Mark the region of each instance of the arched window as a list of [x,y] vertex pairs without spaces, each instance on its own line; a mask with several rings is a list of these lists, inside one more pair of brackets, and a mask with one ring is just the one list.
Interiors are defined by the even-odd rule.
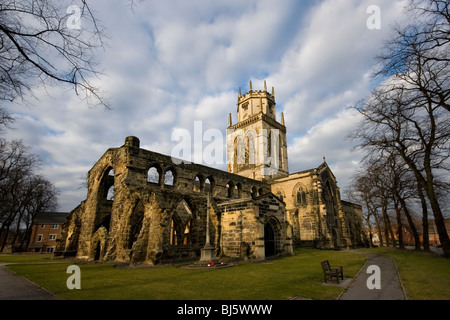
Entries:
[[164,185],[167,186],[174,186],[175,177],[173,172],[172,169],[170,169],[166,171],[164,175]]
[[214,179],[210,176],[211,177],[206,178],[204,185],[204,190],[206,194],[212,194],[213,192],[214,183]]
[[160,171],[157,167],[153,166],[148,170],[147,179],[148,182],[156,184],[159,184],[160,180]]
[[257,195],[257,189],[254,185],[251,189],[251,193],[253,197],[256,197]]
[[173,219],[171,220],[170,233],[169,244],[174,246],[178,244],[177,233],[177,226]]
[[250,137],[246,136],[245,141],[245,165],[248,165],[250,163],[249,158],[249,144],[250,146],[249,138]]
[[203,189],[204,185],[202,180],[204,179],[199,175],[198,175],[194,178],[193,191],[196,192],[201,192]]
[[307,206],[308,204],[308,198],[307,189],[302,183],[298,183],[293,189],[292,198],[293,196],[293,201],[296,206]]
[[246,134],[245,147],[246,164],[255,165],[256,163],[257,156],[256,151],[256,135],[255,130],[251,129],[249,130],[248,130]]
[[299,206],[306,206],[307,204],[307,199],[306,192],[304,190],[300,189],[297,191],[296,198],[296,204]]
[[235,188],[237,192],[237,197],[240,198],[242,197],[242,187],[241,183],[237,183],[235,187]]
[[229,181],[231,182],[228,182],[227,187],[227,196],[228,198],[232,198],[233,196],[234,185],[233,182]]
[[234,161],[235,169],[241,168],[245,163],[245,143],[242,136],[240,135],[235,138],[234,143]]
[[190,230],[191,224],[191,220],[189,220],[186,225],[184,232],[183,239],[183,245],[186,245],[191,244]]

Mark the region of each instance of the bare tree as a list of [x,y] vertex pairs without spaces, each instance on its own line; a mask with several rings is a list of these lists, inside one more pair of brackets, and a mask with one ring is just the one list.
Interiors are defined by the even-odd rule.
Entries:
[[423,101],[421,93],[410,90],[402,80],[392,79],[374,89],[369,98],[356,108],[363,117],[363,121],[360,127],[353,133],[353,137],[360,140],[360,146],[375,158],[380,156],[380,154],[395,151],[413,173],[418,183],[425,192],[434,214],[440,237],[446,256],[450,258],[450,242],[445,227],[443,215],[437,194],[436,169],[445,169],[449,155],[448,145],[450,137],[450,114],[444,109],[429,100]]
[[108,104],[99,89],[93,82],[100,73],[94,58],[98,49],[104,47],[105,35],[86,0],[75,2],[53,0],[5,0],[0,2],[0,100],[7,101],[13,101],[19,98],[24,99],[37,85],[62,84],[71,86],[77,94],[90,103],[99,104],[108,108]]
[[23,244],[29,240],[26,237],[30,235],[30,228],[37,213],[41,211],[53,210],[56,206],[57,202],[56,198],[57,194],[56,188],[42,176],[35,173],[39,167],[39,160],[37,156],[29,152],[29,148],[23,145],[21,141],[13,141],[9,142],[4,139],[0,139],[0,235],[4,234],[3,241],[0,245],[0,253],[4,249],[9,231],[15,230],[14,243],[20,233],[20,230],[25,229],[25,233],[21,237],[19,242]]
[[405,88],[421,93],[423,103],[427,102],[450,111],[450,28],[449,5],[448,1],[430,0],[411,0],[407,11],[410,23],[403,25],[394,26],[393,38],[385,42],[385,46],[381,52],[376,58],[379,66],[375,75],[383,78],[394,76],[408,84]]

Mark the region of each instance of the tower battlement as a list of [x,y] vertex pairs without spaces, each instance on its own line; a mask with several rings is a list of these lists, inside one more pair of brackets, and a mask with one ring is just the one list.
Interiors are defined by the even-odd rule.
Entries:
[[275,97],[274,89],[272,86],[272,93],[267,92],[267,85],[265,80],[264,83],[264,90],[253,91],[252,82],[250,81],[249,87],[249,91],[242,95],[240,87],[239,90],[237,105],[238,121],[239,122],[243,121],[258,114],[262,113],[275,120],[276,120]]
[[275,96],[274,87],[272,87],[272,91],[270,94],[267,90],[267,85],[265,80],[264,83],[264,89],[262,90],[254,91],[252,87],[252,81],[250,81],[249,87],[249,91],[243,94],[241,92],[241,88],[239,88],[238,100],[238,104],[248,99],[253,98],[266,98],[271,99],[274,104],[275,104]]

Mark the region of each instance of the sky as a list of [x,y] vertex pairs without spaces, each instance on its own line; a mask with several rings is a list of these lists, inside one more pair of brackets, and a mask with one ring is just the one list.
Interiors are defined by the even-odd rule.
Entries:
[[[14,127],[2,133],[7,139],[22,139],[42,160],[41,172],[59,189],[58,211],[70,211],[86,198],[86,188],[81,187],[88,171],[108,148],[122,146],[127,135],[139,137],[142,148],[169,155],[178,142],[171,139],[174,130],[182,128],[193,132],[194,123],[201,123],[203,132],[209,129],[219,129],[226,136],[228,113],[232,114],[233,125],[237,122],[236,105],[239,88],[246,93],[251,79],[254,90],[262,90],[265,79],[270,92],[274,86],[278,120],[283,111],[287,130],[289,169],[292,173],[320,166],[324,157],[336,177],[342,194],[360,167],[361,152],[353,150],[355,142],[347,139],[347,134],[358,124],[358,115],[349,107],[367,96],[374,84],[371,76],[374,66],[374,58],[392,32],[391,25],[404,19],[404,0],[313,0],[309,1],[281,0],[210,1],[192,0],[138,1],[131,9],[127,0],[96,0],[90,5],[109,37],[108,46],[98,52],[99,69],[106,75],[95,81],[106,92],[112,110],[87,105],[68,87],[59,85],[36,88],[27,104],[17,101],[8,105],[9,111],[17,117]],[[379,8],[379,16],[367,9],[374,4]],[[211,166],[226,170],[225,158],[223,162]],[[369,28],[375,21],[377,28]]]

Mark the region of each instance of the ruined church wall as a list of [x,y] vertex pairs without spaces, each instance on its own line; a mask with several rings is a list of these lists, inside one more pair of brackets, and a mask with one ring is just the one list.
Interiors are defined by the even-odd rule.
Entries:
[[[213,198],[221,201],[254,196],[255,189],[260,193],[268,192],[270,188],[264,183],[211,168],[195,164],[174,164],[171,157],[139,148],[139,141],[135,139],[119,148],[110,148],[100,159],[88,173],[88,194],[78,215],[77,222],[79,226],[76,249],[78,258],[91,260],[142,261],[153,263],[165,258],[187,258],[197,255],[205,240],[206,198],[208,191],[204,181],[208,178],[211,184]],[[189,245],[180,244],[176,246],[168,244],[168,231],[177,206],[182,201],[188,201],[193,216],[190,227]],[[148,172],[151,167],[156,167],[159,175],[157,182],[148,182]],[[137,215],[142,215],[137,235],[133,233],[131,220]],[[174,175],[171,185],[165,183],[164,176],[169,170]],[[108,199],[108,191],[114,185],[114,199]],[[195,177],[200,177],[200,187],[195,185]],[[136,205],[140,202],[141,209],[136,211]],[[62,245],[61,251],[68,250],[66,246]],[[61,243],[68,244],[67,237]],[[215,238],[213,229],[212,238]]]

